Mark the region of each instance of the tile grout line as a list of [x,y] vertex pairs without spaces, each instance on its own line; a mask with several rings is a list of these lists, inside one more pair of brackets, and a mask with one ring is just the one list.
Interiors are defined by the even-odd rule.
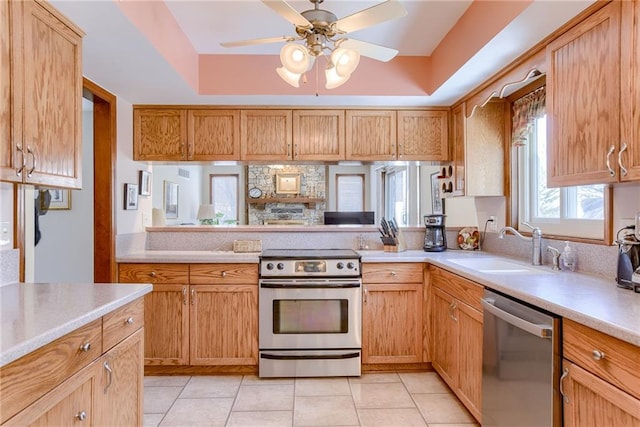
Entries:
[[347,382],[348,382],[349,389],[352,400],[358,421],[358,426],[362,426],[362,420],[356,404],[354,395],[353,394],[352,383],[351,378],[348,378]]
[[399,372],[398,375],[403,386],[409,395],[413,403],[415,408],[418,412],[423,420],[426,426],[429,427],[429,423],[427,421],[422,411],[416,401],[415,401],[413,393],[411,393],[406,384],[401,374]]
[[245,377],[244,373],[241,378],[232,403],[226,418],[225,421],[224,426],[227,426],[229,422],[231,415],[234,411],[233,410],[239,395],[242,386],[244,382]]

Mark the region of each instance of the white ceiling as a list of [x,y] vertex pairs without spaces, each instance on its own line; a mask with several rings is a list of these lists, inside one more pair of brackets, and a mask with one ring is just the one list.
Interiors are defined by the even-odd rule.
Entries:
[[[464,65],[435,92],[429,96],[393,97],[351,96],[230,96],[198,95],[127,18],[113,0],[51,0],[52,4],[86,32],[83,42],[83,66],[85,76],[132,104],[209,104],[234,105],[324,105],[411,106],[450,105],[591,4],[595,0],[534,0],[528,8]],[[165,0],[166,4],[198,53],[207,54],[278,54],[281,43],[230,49],[218,46],[222,42],[293,34],[293,26],[258,0],[219,1],[215,0]],[[354,38],[399,49],[401,56],[428,56],[469,6],[470,0],[402,0],[409,14],[405,17],[350,34]],[[340,0],[326,0],[320,7],[334,13],[340,18],[376,4],[380,1]],[[313,8],[309,1],[293,0],[290,4],[299,11]]]

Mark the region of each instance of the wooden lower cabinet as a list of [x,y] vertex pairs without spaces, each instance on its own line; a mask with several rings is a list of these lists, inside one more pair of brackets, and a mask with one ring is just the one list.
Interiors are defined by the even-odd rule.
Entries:
[[396,364],[419,363],[423,361],[423,323],[422,319],[423,307],[423,265],[418,263],[364,263],[363,268],[363,323],[362,360],[363,364]]
[[609,383],[565,359],[563,363],[563,377],[561,381],[561,388],[565,396],[563,406],[565,427],[606,427],[611,426],[640,427],[640,400],[615,387]]
[[110,426],[125,426],[142,425],[143,419],[143,373],[144,335],[143,330],[139,330],[113,348],[102,357],[102,372],[99,395],[100,400],[97,425]]
[[187,365],[189,361],[189,307],[188,302],[189,286],[185,284],[154,284],[153,291],[145,296],[144,303],[146,308],[145,313],[145,349],[144,353],[145,365]]
[[258,284],[239,284],[237,285],[192,285],[190,292],[191,301],[190,320],[190,365],[257,365],[258,347]]
[[483,315],[479,308],[483,287],[449,272],[435,267],[431,267],[431,308],[433,337],[432,344],[432,365],[454,392],[469,411],[477,420],[481,422],[482,382]]

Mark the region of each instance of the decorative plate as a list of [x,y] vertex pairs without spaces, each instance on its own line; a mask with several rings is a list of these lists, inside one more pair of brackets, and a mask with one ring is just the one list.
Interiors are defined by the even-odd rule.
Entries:
[[480,236],[478,231],[476,227],[465,227],[459,231],[457,241],[459,248],[465,250],[474,250],[478,249],[478,247]]

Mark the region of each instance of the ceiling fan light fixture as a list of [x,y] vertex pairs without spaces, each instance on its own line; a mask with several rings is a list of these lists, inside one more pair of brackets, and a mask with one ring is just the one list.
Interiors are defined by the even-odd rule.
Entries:
[[282,64],[290,73],[301,74],[308,70],[310,60],[308,51],[305,47],[294,43],[288,43],[283,46],[280,53],[280,57]]
[[331,66],[325,70],[326,84],[326,89],[333,89],[338,87],[345,83],[350,77],[350,74],[343,76],[339,75],[336,70],[336,66]]
[[332,52],[331,57],[331,61],[334,65],[335,71],[339,76],[349,76],[357,68],[360,59],[360,55],[356,50],[339,47]]
[[275,70],[281,78],[287,83],[292,86],[298,88],[299,86],[299,81],[302,74],[300,73],[293,73],[288,70],[284,67],[280,67]]

